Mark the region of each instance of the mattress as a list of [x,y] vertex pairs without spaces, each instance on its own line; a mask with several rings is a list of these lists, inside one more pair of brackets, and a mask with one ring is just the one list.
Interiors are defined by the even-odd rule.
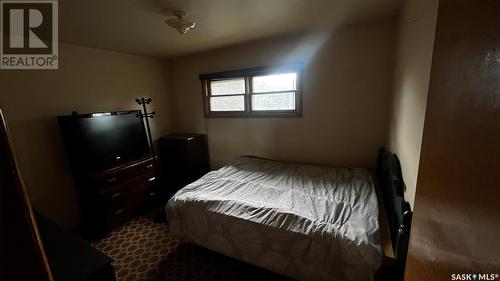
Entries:
[[286,163],[244,156],[236,159],[218,170],[209,173],[178,191],[167,203],[166,211],[172,235],[221,253],[299,280],[336,280],[341,281],[372,280],[376,270],[380,267],[382,255],[379,235],[378,206],[372,173],[360,168],[336,168]]

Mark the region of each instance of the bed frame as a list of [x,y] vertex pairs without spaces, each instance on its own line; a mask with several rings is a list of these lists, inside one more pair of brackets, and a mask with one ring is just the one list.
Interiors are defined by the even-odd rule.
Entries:
[[393,252],[394,264],[390,274],[398,280],[403,280],[404,270],[408,248],[412,214],[411,207],[404,197],[405,185],[402,176],[401,168],[399,160],[397,156],[383,148],[380,148],[377,160],[376,174],[378,187],[381,192],[384,208],[387,215],[387,219]]

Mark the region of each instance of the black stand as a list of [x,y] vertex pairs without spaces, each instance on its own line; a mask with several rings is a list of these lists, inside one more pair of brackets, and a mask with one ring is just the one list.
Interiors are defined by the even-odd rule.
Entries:
[[[141,119],[145,120],[150,149],[151,154],[153,158],[153,163],[155,171],[157,176],[160,175],[159,170],[157,165],[157,161],[153,144],[153,141],[149,122],[149,118],[154,118],[156,112],[148,112],[146,105],[151,103],[152,99],[150,98],[139,98],[135,99],[138,104],[143,106],[143,113],[137,114]],[[166,216],[162,207],[155,215],[154,221],[160,223],[166,221]],[[161,184],[161,178],[160,181]]]
[[138,103],[138,104],[143,106],[143,113],[138,114],[138,117],[145,120],[148,138],[149,142],[150,150],[152,157],[153,157],[155,166],[156,166],[156,160],[151,131],[150,129],[149,118],[154,118],[156,112],[152,112],[148,113],[146,105],[151,103],[152,99],[150,98],[138,98],[134,100]]

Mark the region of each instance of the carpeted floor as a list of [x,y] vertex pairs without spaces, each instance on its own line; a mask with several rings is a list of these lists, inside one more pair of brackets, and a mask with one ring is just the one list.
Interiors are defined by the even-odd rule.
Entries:
[[282,281],[291,280],[284,277],[205,249],[172,238],[169,234],[167,223],[155,223],[151,214],[136,219],[115,230],[102,239],[93,243],[94,246],[113,258],[117,281],[200,281],[204,280],[209,281],[258,281]]

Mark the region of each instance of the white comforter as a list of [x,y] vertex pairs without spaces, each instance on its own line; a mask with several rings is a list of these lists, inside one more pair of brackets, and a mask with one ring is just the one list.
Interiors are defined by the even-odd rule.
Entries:
[[378,206],[372,176],[368,171],[358,168],[333,168],[308,165],[290,164],[250,157],[240,157],[221,169],[208,173],[200,179],[177,192],[167,203],[166,210],[172,235],[186,239],[213,250],[288,276],[300,280],[372,280],[375,272],[379,268],[382,256],[379,239]]

